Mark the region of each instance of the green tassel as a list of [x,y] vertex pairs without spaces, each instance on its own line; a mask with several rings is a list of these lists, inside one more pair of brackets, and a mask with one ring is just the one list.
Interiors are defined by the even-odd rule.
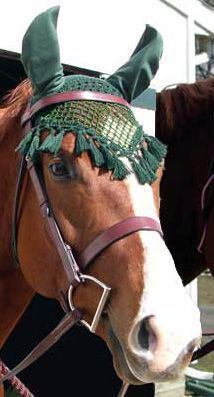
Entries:
[[98,167],[103,165],[105,161],[101,151],[97,147],[91,139],[89,141],[89,150],[93,163]]
[[132,162],[132,166],[133,170],[136,175],[138,179],[139,183],[143,184],[148,183],[150,183],[151,178],[149,170],[137,161],[135,160],[133,161]]
[[33,137],[34,131],[35,130],[32,130],[24,137],[16,148],[15,151],[19,151],[23,154],[24,154],[25,156],[28,151]]
[[56,135],[55,138],[55,148],[53,152],[54,155],[56,155],[59,151],[61,147],[62,142],[65,135],[65,131],[62,131]]
[[160,163],[155,156],[146,149],[144,148],[140,149],[142,150],[143,157],[142,161],[143,159],[148,165],[151,169],[152,171],[156,172],[159,167]]
[[85,134],[91,135],[89,136],[96,139],[97,135],[96,137],[96,132],[94,128],[86,128],[83,130],[87,133]]
[[32,160],[35,159],[38,153],[38,149],[40,144],[40,137],[36,134],[33,139],[28,152],[27,151],[27,156],[29,156]]
[[147,176],[148,174],[148,178],[147,182],[150,183],[151,183],[156,180],[157,176],[156,178],[156,173],[157,169],[155,170],[152,169],[149,165],[144,159],[145,158],[141,158],[140,157],[139,162],[142,168],[146,174]]
[[75,153],[78,155],[85,151],[89,150],[90,148],[90,146],[88,140],[86,136],[83,132],[78,132],[76,135]]
[[122,180],[128,176],[131,172],[128,168],[121,160],[117,159],[116,158],[115,167],[113,173],[113,179],[120,180]]
[[100,145],[100,149],[103,155],[105,163],[105,165],[108,169],[109,170],[113,170],[115,168],[117,159],[115,155],[112,154],[112,153],[107,146],[102,145],[101,147]]
[[59,152],[63,138],[65,134],[65,131],[61,131],[61,132],[55,135],[54,132],[56,131],[50,131],[52,132],[48,135],[39,148],[39,151],[43,152],[47,152],[51,153],[55,155]]
[[50,152],[50,150],[52,154],[52,147],[54,146],[55,140],[55,131],[50,131],[50,132],[44,140],[40,146],[39,150],[43,152]]
[[159,162],[161,162],[166,155],[167,151],[167,147],[156,138],[151,136],[145,135],[145,140],[148,146],[148,149],[150,153],[154,155]]

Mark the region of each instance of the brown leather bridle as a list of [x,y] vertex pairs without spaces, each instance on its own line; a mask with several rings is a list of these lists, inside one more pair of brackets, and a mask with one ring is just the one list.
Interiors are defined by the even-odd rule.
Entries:
[[[88,277],[82,273],[93,260],[105,249],[117,241],[131,234],[141,230],[156,231],[162,236],[162,230],[159,222],[149,217],[131,217],[115,224],[98,235],[83,251],[76,260],[72,249],[63,239],[51,208],[47,193],[45,190],[43,181],[41,181],[41,175],[38,174],[37,169],[30,158],[25,159],[27,167],[37,198],[42,216],[47,224],[49,234],[59,255],[66,275],[70,286],[68,294],[69,296],[68,302],[71,303],[71,290]],[[99,92],[81,91],[68,91],[43,98],[27,109],[22,118],[22,125],[26,134],[31,130],[33,117],[42,109],[46,108],[51,105],[68,101],[80,100],[110,102],[120,104],[129,107],[131,106],[123,99],[114,95]],[[92,281],[98,283],[104,289],[105,301],[110,290],[111,289],[92,277]],[[13,223],[16,224],[15,218]],[[102,303],[103,307],[105,302]]]
[[[76,260],[71,246],[64,241],[57,223],[46,192],[42,178],[32,160],[29,158],[22,157],[21,162],[16,190],[13,219],[12,243],[15,262],[18,264],[17,241],[19,217],[18,218],[20,196],[23,186],[23,182],[27,171],[31,179],[39,205],[41,214],[47,226],[48,233],[61,260],[62,265],[68,281],[69,287],[67,294],[67,313],[58,326],[45,338],[38,344],[35,348],[24,360],[5,376],[0,380],[2,382],[15,375],[27,367],[38,358],[46,351],[66,332],[75,324],[80,320],[91,332],[95,332],[107,299],[111,289],[106,285],[94,277],[81,273],[86,270],[89,264],[96,258],[108,247],[119,240],[129,235],[142,230],[158,232],[162,238],[163,236],[160,223],[154,219],[149,217],[138,217],[134,216],[121,221],[111,226],[96,237],[84,250]],[[32,126],[32,119],[38,111],[56,103],[61,103],[66,101],[81,100],[89,100],[118,103],[127,106],[131,107],[125,100],[113,95],[94,92],[80,91],[70,91],[72,92],[61,93],[43,98],[37,102],[32,106],[28,105],[27,109],[22,118],[22,124],[25,134],[31,130]],[[79,310],[74,307],[72,299],[73,288],[88,280],[93,282],[103,289],[97,309],[91,324],[89,324],[83,319]]]

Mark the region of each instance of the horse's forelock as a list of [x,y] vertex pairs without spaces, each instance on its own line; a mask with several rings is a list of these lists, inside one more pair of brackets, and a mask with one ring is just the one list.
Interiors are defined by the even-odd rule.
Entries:
[[23,81],[17,87],[6,94],[4,98],[2,107],[0,109],[0,142],[7,132],[8,129],[11,124],[12,120],[18,119],[26,107],[31,94],[31,85],[28,79]]

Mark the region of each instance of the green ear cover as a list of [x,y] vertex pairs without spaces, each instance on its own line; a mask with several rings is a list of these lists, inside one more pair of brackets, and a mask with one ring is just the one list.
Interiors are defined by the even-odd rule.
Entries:
[[159,61],[161,57],[163,48],[163,44],[161,35],[154,28],[149,25],[146,25],[146,29],[139,42],[134,52],[128,62],[121,67],[113,74],[107,78],[107,81],[120,91],[125,99],[130,102],[137,97],[149,86],[150,82],[156,73],[158,69],[159,65]]
[[60,53],[56,28],[59,11],[59,7],[52,7],[35,18],[29,27],[23,39],[22,48],[22,62],[27,75],[30,79],[32,84],[34,98],[39,99],[40,96],[50,94],[56,90],[64,81],[63,74],[63,69],[60,60]]

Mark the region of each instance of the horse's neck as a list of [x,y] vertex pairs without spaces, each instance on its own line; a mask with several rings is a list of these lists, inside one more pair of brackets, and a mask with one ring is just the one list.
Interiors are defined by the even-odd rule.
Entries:
[[[21,130],[18,124],[15,121],[10,123],[10,128],[6,129],[5,131],[1,131],[1,134],[5,133],[1,137],[0,146],[0,198],[1,196],[0,205],[0,271],[8,269],[8,266],[11,266],[12,257],[11,252],[11,240],[12,218],[13,204],[16,181],[17,174],[18,160],[18,156],[15,151],[15,147],[16,147],[21,137]],[[20,131],[20,138],[18,136]]]
[[15,152],[15,149],[21,137],[21,130],[18,123],[11,121],[9,130],[3,131],[4,126],[0,132],[1,136],[0,137],[0,347],[2,346],[17,322],[23,312],[34,294],[31,289],[27,284],[22,274],[20,269],[15,269],[11,248],[12,213],[18,163],[18,156]]

